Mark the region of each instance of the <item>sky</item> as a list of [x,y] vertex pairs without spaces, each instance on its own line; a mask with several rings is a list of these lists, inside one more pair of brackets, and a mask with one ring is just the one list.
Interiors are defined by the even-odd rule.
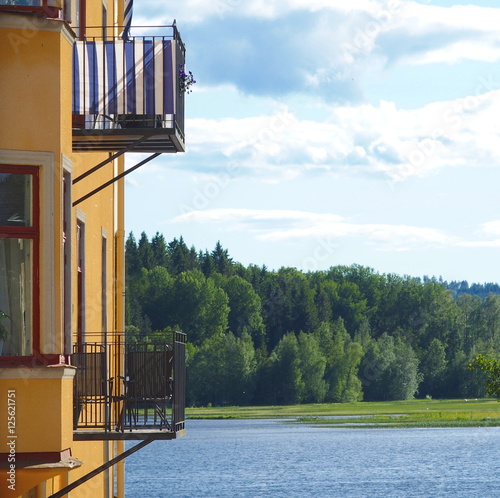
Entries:
[[[171,25],[174,18],[187,49],[186,65],[197,81],[186,100],[186,153],[164,154],[126,177],[126,229],[138,239],[143,231],[151,238],[159,231],[168,241],[181,236],[189,247],[212,251],[218,240],[235,261],[276,270],[283,266],[308,271],[326,270],[332,266],[359,264],[382,274],[442,277],[446,281],[500,282],[500,28],[500,10],[491,1],[317,0],[186,0],[179,2],[161,0],[134,0],[133,26]],[[133,35],[163,34],[160,28],[132,28]],[[131,167],[144,157],[130,152],[125,163]]]

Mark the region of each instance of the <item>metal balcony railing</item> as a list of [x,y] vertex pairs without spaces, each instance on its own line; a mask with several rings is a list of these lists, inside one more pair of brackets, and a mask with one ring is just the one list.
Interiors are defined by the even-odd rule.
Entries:
[[185,58],[185,48],[177,29],[174,25],[167,27],[172,30],[170,36],[135,36],[125,41],[119,37],[89,37],[75,42],[73,52],[73,151],[118,151],[125,148],[132,152],[184,152],[184,106],[185,97],[180,80]]
[[163,343],[156,342],[128,343],[123,334],[116,334],[104,341],[88,341],[74,345],[74,351],[71,362],[77,367],[74,384],[74,439],[98,439],[102,440],[154,438],[159,439],[171,439],[183,434],[185,421],[185,335],[174,331],[171,342]]

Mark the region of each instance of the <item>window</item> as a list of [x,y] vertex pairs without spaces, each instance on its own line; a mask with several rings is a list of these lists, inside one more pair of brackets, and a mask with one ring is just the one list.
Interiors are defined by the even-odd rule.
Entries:
[[1,0],[0,5],[15,6],[20,6],[27,7],[25,6],[41,7],[42,5],[42,1],[40,0]]
[[85,219],[80,216],[77,220],[76,232],[77,264],[77,342],[81,343],[85,342],[85,330],[86,326],[85,321],[85,313],[86,309],[85,302],[85,279],[86,275],[85,246]]
[[30,356],[39,349],[38,268],[39,238],[38,215],[38,168],[27,166],[12,166],[0,165],[0,318],[0,340],[2,356]]
[[71,308],[72,300],[71,255],[71,239],[72,235],[71,216],[71,172],[66,169],[63,173],[63,236],[62,240],[63,246],[63,292],[62,296],[63,300],[63,314],[64,354],[72,354],[72,319]]
[[103,334],[107,332],[108,313],[107,306],[107,234],[103,228],[102,238],[101,259],[101,294],[102,330]]
[[72,9],[74,12],[74,22],[73,26],[78,39],[84,39],[86,32],[86,0],[74,0],[74,9]]
[[0,0],[0,11],[7,11],[31,14],[36,14],[44,17],[57,18],[59,15],[62,5],[59,5],[59,2],[55,2],[50,0]]

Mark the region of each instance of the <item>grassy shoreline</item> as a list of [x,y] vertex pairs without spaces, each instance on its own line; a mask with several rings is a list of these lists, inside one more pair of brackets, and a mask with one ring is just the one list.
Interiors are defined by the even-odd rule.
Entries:
[[416,427],[428,428],[433,427],[500,427],[500,403],[495,399],[443,400],[418,400],[383,402],[333,403],[255,407],[221,407],[187,408],[187,419],[284,419],[297,423],[311,424],[333,428],[364,428],[399,427],[403,428]]

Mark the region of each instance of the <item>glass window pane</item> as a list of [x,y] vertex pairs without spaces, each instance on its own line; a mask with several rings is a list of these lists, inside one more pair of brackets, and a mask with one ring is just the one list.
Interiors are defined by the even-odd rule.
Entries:
[[8,356],[27,356],[32,354],[32,250],[33,242],[28,239],[0,239],[0,339],[1,355]]
[[25,227],[32,226],[32,175],[25,174],[0,173],[0,226]]
[[17,6],[31,6],[38,7],[42,5],[42,4],[41,0],[0,0],[0,5]]

